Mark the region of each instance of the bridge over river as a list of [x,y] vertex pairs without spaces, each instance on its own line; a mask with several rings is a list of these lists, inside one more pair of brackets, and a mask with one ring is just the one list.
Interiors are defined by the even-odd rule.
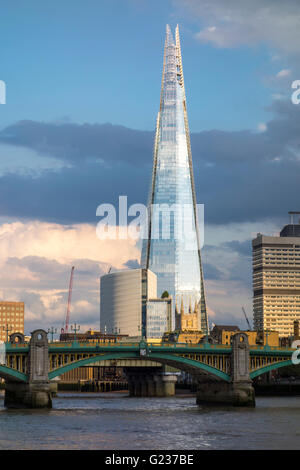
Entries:
[[94,364],[100,365],[109,360],[124,367],[128,380],[130,394],[134,396],[169,396],[174,394],[177,377],[176,370],[189,372],[198,381],[197,402],[224,403],[240,406],[255,406],[255,399],[252,381],[255,377],[273,370],[293,364],[292,355],[295,350],[290,348],[275,348],[268,345],[249,347],[247,334],[239,333],[233,335],[231,345],[195,344],[164,343],[154,344],[144,341],[129,343],[59,342],[49,342],[46,331],[40,329],[33,332],[29,343],[25,343],[23,334],[12,334],[9,341],[5,346],[5,363],[0,364],[0,377],[5,378],[5,406],[10,407],[51,407],[52,402],[49,382],[64,373],[82,366]]

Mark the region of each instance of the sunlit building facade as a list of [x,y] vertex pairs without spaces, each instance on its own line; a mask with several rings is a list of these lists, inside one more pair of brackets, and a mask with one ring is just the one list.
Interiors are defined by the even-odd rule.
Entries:
[[252,241],[253,253],[253,293],[254,327],[257,331],[270,330],[278,331],[280,337],[293,335],[294,329],[294,320],[300,320],[300,224],[289,224],[283,228],[279,236],[267,236],[260,234]]
[[6,301],[0,301],[0,340],[7,341],[12,333],[18,332],[24,334],[24,302]]
[[168,25],[167,27],[164,56],[160,108],[157,119],[152,180],[149,201],[149,219],[147,236],[143,244],[141,265],[157,274],[157,296],[160,297],[163,292],[167,291],[173,299],[172,328],[175,328],[175,305],[183,302],[186,312],[190,304],[197,305],[198,319],[197,329],[206,332],[207,328],[207,318],[201,259],[197,209],[188,123],[179,34],[178,26],[176,27],[175,41]]

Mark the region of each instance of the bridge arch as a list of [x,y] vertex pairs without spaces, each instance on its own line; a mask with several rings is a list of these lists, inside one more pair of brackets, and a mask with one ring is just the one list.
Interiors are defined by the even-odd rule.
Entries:
[[255,370],[250,373],[250,378],[253,379],[261,375],[271,371],[274,370],[284,367],[294,365],[291,359],[289,359],[289,360],[277,362],[272,363],[260,368]]
[[[181,370],[187,370],[192,373],[203,372],[223,381],[230,382],[231,378],[228,374],[214,367],[198,361],[179,356],[175,356],[171,354],[164,354],[155,353],[141,358],[142,359],[157,362],[163,364],[167,364]],[[106,360],[123,359],[140,359],[140,357],[138,353],[134,352],[118,352],[114,353],[110,353],[102,355],[98,355],[80,360],[75,362],[71,362],[49,372],[49,378],[50,380],[67,372],[86,365]]]
[[22,382],[26,382],[28,378],[26,374],[11,368],[4,365],[0,365],[0,377],[6,380]]

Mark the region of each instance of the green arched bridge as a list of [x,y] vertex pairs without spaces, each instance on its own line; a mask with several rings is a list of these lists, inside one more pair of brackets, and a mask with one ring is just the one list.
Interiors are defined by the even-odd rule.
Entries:
[[[136,343],[106,343],[74,342],[59,342],[49,343],[48,349],[49,365],[48,376],[50,380],[68,371],[97,362],[107,360],[127,360],[130,367],[130,360],[145,360],[172,366],[177,369],[187,371],[193,374],[205,373],[217,379],[229,382],[231,378],[230,367],[232,346],[222,345],[213,345],[208,343],[200,344],[186,344],[170,343],[154,344],[142,342]],[[292,365],[292,354],[295,349],[288,348],[262,347],[257,346],[249,348],[250,355],[249,360],[250,379],[265,373],[285,366]],[[29,343],[6,343],[6,365],[0,365],[0,377],[26,382],[28,378],[28,369]]]
[[[46,407],[51,405],[50,380],[79,367],[110,360],[115,361],[125,367],[131,396],[167,396],[174,393],[177,378],[174,372],[165,373],[166,369],[158,366],[169,366],[176,370],[187,371],[195,377],[198,383],[197,401],[228,403],[240,406],[254,406],[255,402],[254,390],[252,386],[252,380],[260,375],[279,368],[292,365],[292,355],[295,350],[290,348],[257,347],[249,347],[247,334],[237,333],[231,338],[231,345],[161,343],[153,344],[142,341],[134,343],[56,342],[49,343],[45,330],[35,330],[32,334],[30,343],[25,343],[22,334],[12,334],[10,342],[5,344],[5,351],[0,362],[0,377],[5,378],[5,404],[9,407]],[[147,367],[136,367],[142,363]]]

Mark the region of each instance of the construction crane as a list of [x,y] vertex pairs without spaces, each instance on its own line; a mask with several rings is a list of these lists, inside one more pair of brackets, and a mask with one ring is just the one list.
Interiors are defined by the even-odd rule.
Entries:
[[70,316],[71,299],[72,295],[73,279],[74,270],[75,268],[76,267],[72,266],[69,285],[69,290],[68,299],[66,316],[65,327],[62,332],[64,333],[68,333],[69,322]]
[[242,308],[243,312],[247,323],[248,325],[249,330],[251,330],[251,328],[250,323],[246,314],[246,312],[243,306]]

